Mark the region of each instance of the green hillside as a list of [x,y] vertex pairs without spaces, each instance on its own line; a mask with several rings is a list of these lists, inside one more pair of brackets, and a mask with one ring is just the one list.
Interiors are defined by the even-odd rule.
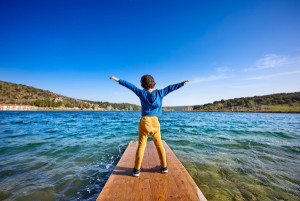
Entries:
[[212,103],[201,105],[195,105],[193,108],[194,111],[222,111],[245,112],[300,112],[300,92],[293,93],[283,93],[267,95],[263,96],[245,97],[225,100],[216,101]]
[[140,110],[140,106],[126,103],[118,103],[98,102],[82,100],[72,98],[57,94],[47,90],[44,90],[29,86],[18,84],[8,82],[0,81],[0,104],[22,104],[36,106],[38,110],[40,108],[63,109],[92,110]]
[[[0,104],[22,104],[35,106],[38,109],[45,109],[68,110],[72,109],[77,110],[141,110],[140,106],[127,103],[114,103],[94,101],[76,99],[68,97],[46,90],[39,89],[34,87],[18,84],[8,82],[0,81]],[[215,102],[202,105],[189,106],[167,107],[162,108],[167,111],[181,111],[185,110],[202,111],[213,111],[236,112],[300,112],[300,92],[293,93],[284,93],[267,95],[263,96],[245,97],[225,100],[215,101]]]

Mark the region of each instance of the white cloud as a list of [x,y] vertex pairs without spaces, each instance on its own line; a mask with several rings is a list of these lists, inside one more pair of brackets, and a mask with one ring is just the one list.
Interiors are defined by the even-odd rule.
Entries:
[[217,72],[222,73],[226,72],[230,72],[233,70],[226,66],[224,67],[219,67],[217,68]]
[[289,59],[285,56],[282,56],[274,54],[267,54],[269,55],[264,55],[266,56],[262,58],[257,61],[254,67],[247,68],[242,71],[247,72],[253,71],[265,69],[279,67],[290,63]]
[[265,75],[261,76],[252,77],[245,79],[248,80],[264,80],[270,78],[283,76],[288,75],[298,74],[300,73],[300,69],[299,71],[286,72],[274,74]]
[[211,75],[207,77],[202,77],[193,79],[190,83],[191,84],[195,84],[205,82],[213,81],[223,79],[225,79],[231,77],[227,74],[226,73],[233,71],[232,69],[226,66],[222,67],[219,67],[216,69],[218,73],[215,75]]
[[203,82],[212,81],[223,79],[228,78],[228,76],[222,75],[212,75],[208,77],[196,78],[190,82],[190,84],[194,84]]
[[230,87],[232,88],[239,89],[254,88],[262,87],[262,85],[254,84],[250,85],[252,84],[248,85],[234,85]]

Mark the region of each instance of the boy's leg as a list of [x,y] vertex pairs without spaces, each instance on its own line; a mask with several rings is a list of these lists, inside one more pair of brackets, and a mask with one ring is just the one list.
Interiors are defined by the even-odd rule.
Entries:
[[161,167],[165,168],[167,166],[166,157],[166,153],[162,143],[160,131],[160,127],[156,127],[158,128],[155,128],[151,134],[155,145],[160,159]]
[[143,159],[144,153],[146,147],[147,141],[147,139],[149,135],[149,133],[140,127],[140,124],[139,126],[139,139],[137,151],[136,153],[135,164],[134,168],[138,170],[141,168],[141,164]]

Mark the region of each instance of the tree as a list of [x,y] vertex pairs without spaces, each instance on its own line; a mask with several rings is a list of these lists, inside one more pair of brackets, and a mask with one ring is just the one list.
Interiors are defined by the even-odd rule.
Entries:
[[255,102],[253,100],[249,100],[246,105],[247,107],[252,109],[253,108],[255,107]]
[[71,108],[75,107],[73,105],[68,102],[68,103],[65,104],[65,107]]
[[222,103],[218,103],[217,107],[218,111],[220,108],[222,111],[223,107],[223,104]]

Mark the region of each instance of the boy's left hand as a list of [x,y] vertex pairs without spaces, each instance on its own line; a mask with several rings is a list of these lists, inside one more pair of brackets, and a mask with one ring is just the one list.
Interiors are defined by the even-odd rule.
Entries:
[[112,79],[116,81],[116,82],[120,82],[118,81],[121,80],[113,76],[111,76],[110,79]]
[[189,82],[189,80],[185,80],[184,82],[183,80],[184,85],[188,84],[186,83]]

